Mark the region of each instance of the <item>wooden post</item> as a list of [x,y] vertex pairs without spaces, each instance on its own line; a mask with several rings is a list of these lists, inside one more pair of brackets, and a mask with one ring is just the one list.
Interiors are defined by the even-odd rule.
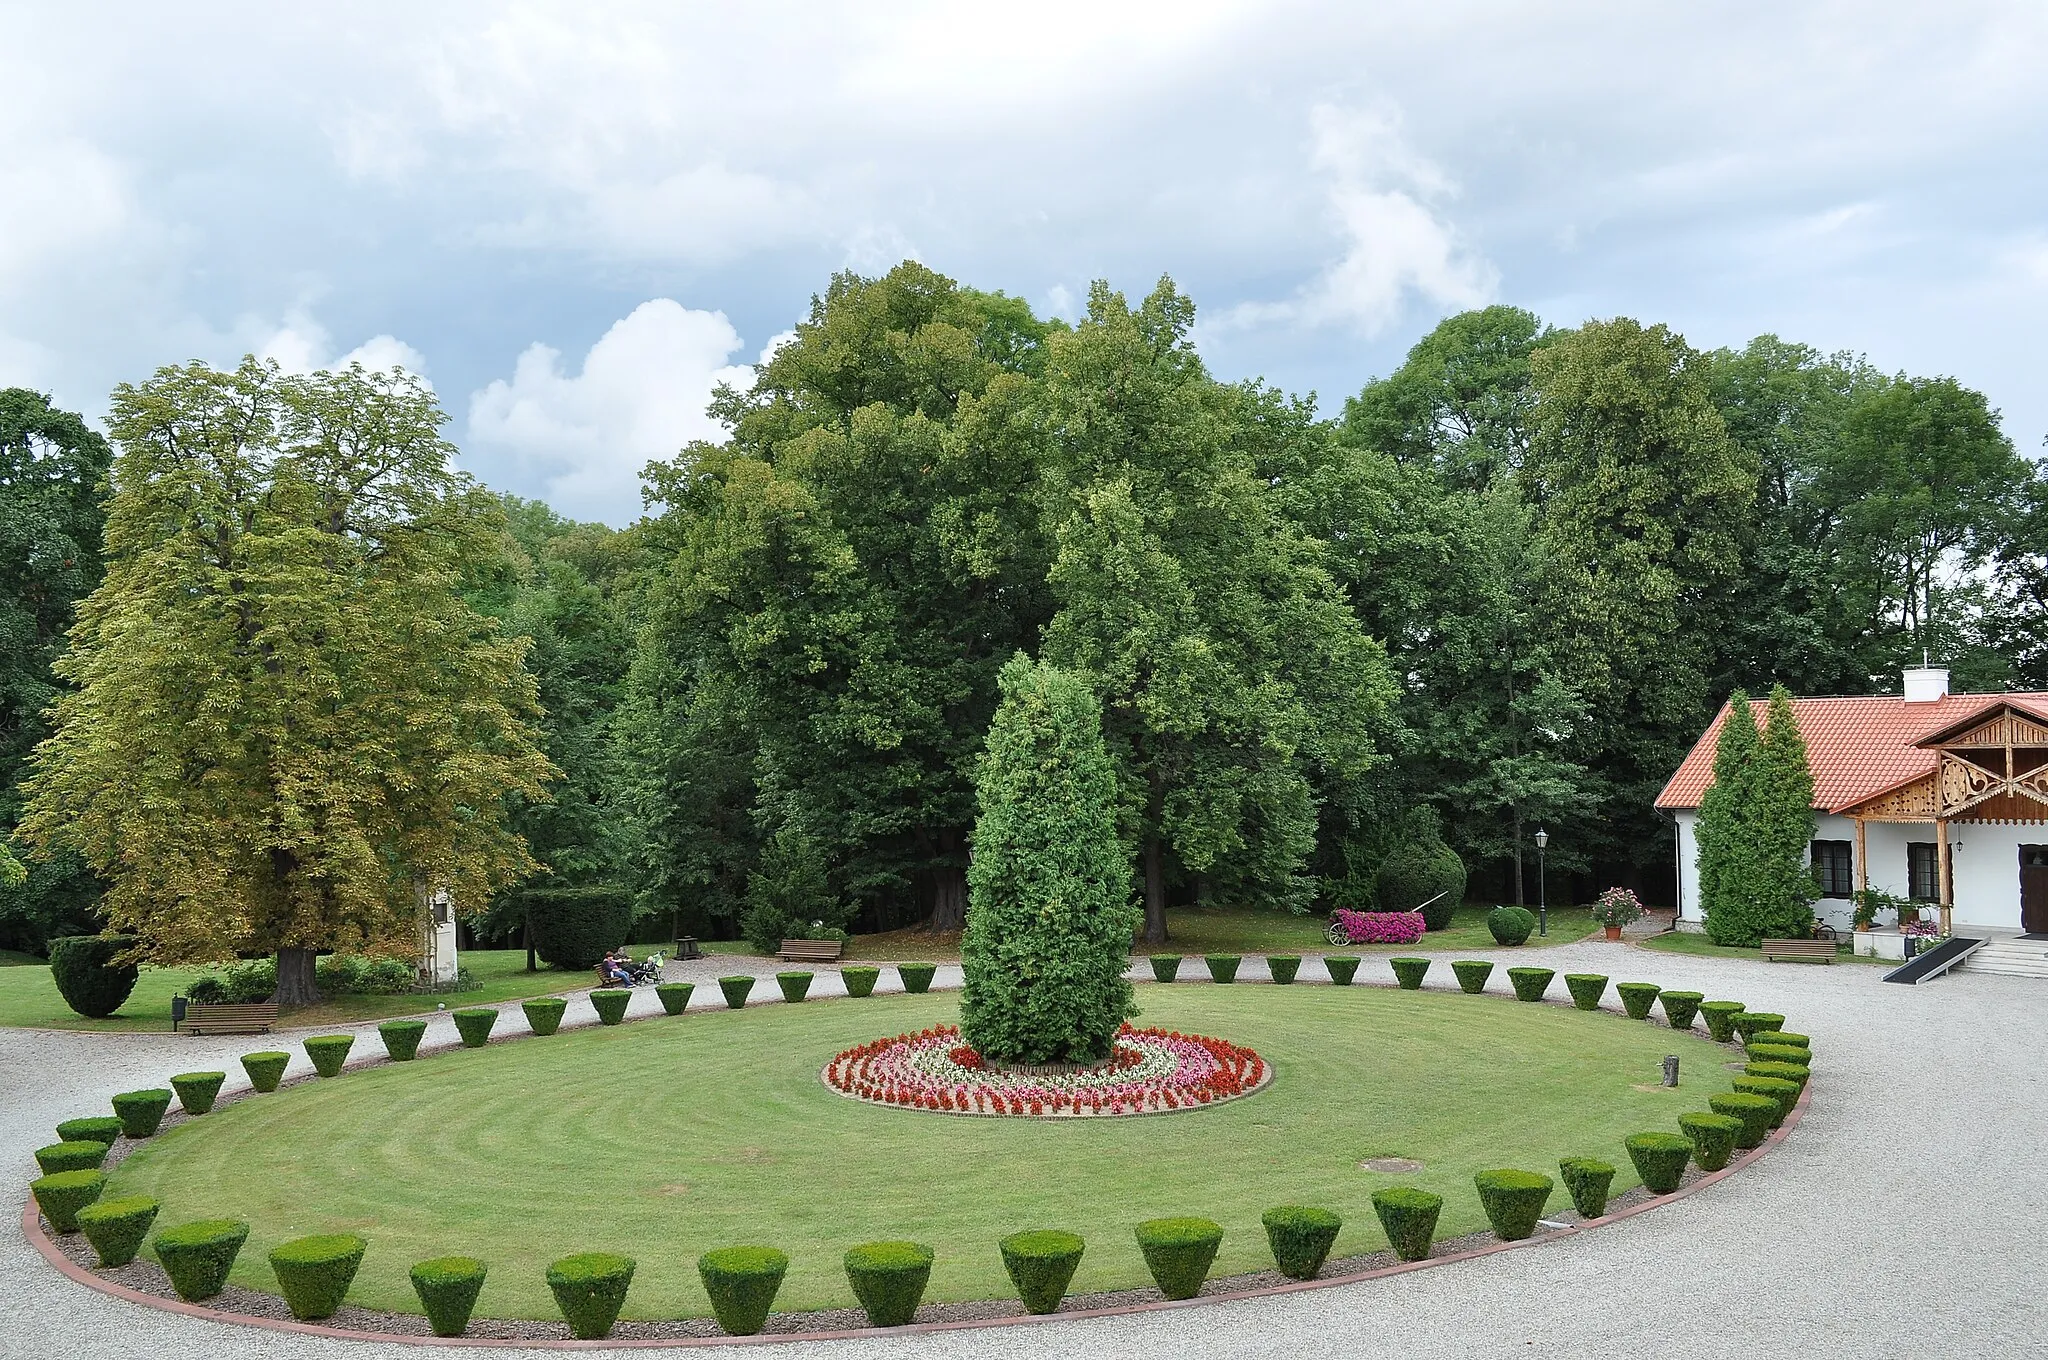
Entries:
[[1940,922],[1944,934],[1949,932],[1952,919],[1952,875],[1951,852],[1947,819],[1937,817],[1935,823],[1938,847],[1938,891]]
[[1861,816],[1854,818],[1855,830],[1855,851],[1857,866],[1859,902],[1862,894],[1867,893],[1869,887],[1867,867],[1866,834],[1866,823]]

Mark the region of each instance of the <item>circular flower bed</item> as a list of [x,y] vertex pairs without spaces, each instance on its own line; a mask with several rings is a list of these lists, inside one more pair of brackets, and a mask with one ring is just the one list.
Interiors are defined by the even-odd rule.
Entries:
[[872,1103],[949,1113],[1070,1118],[1143,1114],[1212,1105],[1253,1093],[1270,1081],[1271,1069],[1253,1050],[1210,1037],[1156,1029],[1135,1029],[1126,1023],[1118,1033],[1111,1059],[1091,1066],[1007,1067],[989,1063],[962,1041],[958,1027],[943,1026],[863,1044],[837,1054],[823,1069],[823,1081],[840,1094]]

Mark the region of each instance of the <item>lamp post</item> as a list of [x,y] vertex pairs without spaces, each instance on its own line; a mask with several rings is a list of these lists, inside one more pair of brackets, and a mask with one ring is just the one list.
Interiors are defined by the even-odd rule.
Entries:
[[1539,826],[1533,837],[1539,853],[1539,936],[1547,936],[1547,880],[1545,864],[1545,851],[1548,839],[1547,832]]

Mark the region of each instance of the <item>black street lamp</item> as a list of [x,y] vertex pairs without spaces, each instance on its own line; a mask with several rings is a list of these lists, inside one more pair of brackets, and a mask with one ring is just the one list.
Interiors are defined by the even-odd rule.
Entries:
[[1545,868],[1545,850],[1548,839],[1547,832],[1540,827],[1533,836],[1539,855],[1539,936],[1547,936],[1547,878]]

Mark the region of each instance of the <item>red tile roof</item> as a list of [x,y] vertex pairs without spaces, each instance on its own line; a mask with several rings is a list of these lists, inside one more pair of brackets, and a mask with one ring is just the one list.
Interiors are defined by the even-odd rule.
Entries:
[[[2048,693],[2026,692],[2001,694],[1951,694],[1937,701],[1908,703],[1900,696],[1801,698],[1792,702],[1815,782],[1815,806],[1831,813],[1920,778],[1936,767],[1935,753],[1916,747],[1915,743],[1946,728],[2009,702],[2048,723]],[[1729,711],[1725,703],[1656,799],[1657,808],[1695,809],[1710,784],[1720,728]],[[1764,720],[1767,701],[1753,698],[1751,706],[1760,726]]]

